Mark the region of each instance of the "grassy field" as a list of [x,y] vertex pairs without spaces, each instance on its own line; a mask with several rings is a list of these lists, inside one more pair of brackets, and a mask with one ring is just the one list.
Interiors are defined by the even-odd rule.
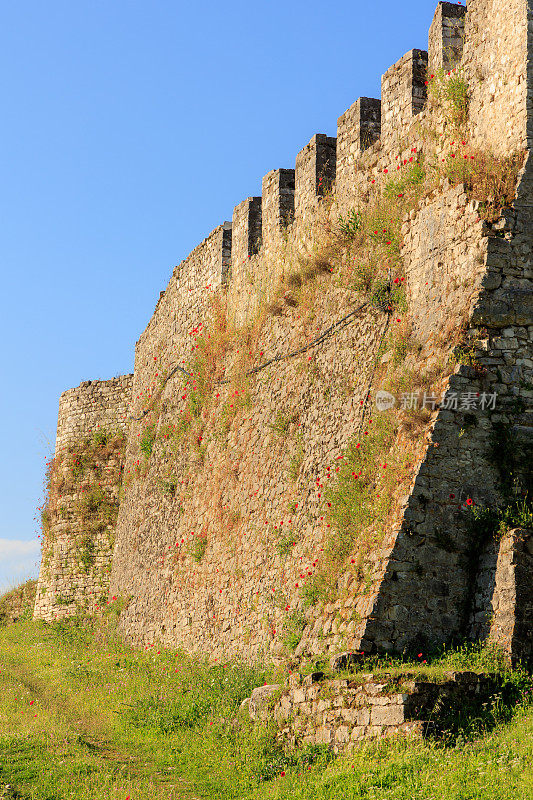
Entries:
[[0,797],[39,800],[109,800],[188,799],[199,798],[301,799],[380,798],[439,800],[522,799],[533,797],[533,706],[530,702],[532,681],[524,670],[508,670],[492,651],[466,647],[414,665],[386,659],[365,664],[365,670],[395,672],[408,670],[439,681],[445,668],[500,672],[507,688],[480,717],[463,721],[448,744],[438,741],[391,740],[365,744],[352,754],[335,757],[322,745],[289,752],[276,746],[274,725],[252,725],[238,711],[240,703],[259,685],[285,679],[284,671],[225,663],[216,665],[156,646],[137,651],[123,644],[115,634],[116,613],[107,608],[99,620],[83,618],[49,624],[26,618],[0,628]]

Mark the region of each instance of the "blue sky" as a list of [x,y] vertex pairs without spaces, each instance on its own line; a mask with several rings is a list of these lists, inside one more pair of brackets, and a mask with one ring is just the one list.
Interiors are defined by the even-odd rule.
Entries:
[[38,508],[43,498],[44,459],[53,452],[59,395],[84,380],[105,379],[132,371],[135,344],[174,268],[216,226],[231,218],[233,207],[246,197],[261,194],[261,177],[273,168],[294,167],[296,154],[316,132],[336,136],[336,120],[359,96],[380,97],[381,74],[411,48],[427,49],[427,35],[437,0],[412,0],[410,4],[339,2],[327,7],[323,0],[271,0],[267,3],[93,0],[12,3],[1,0],[1,42],[0,255],[2,295],[0,322],[2,385],[0,400],[3,457],[0,462],[0,592],[38,574],[40,559]]

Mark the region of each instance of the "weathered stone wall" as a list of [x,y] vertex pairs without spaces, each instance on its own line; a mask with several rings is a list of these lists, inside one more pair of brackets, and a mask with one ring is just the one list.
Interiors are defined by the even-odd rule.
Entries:
[[[253,408],[240,407],[224,448],[215,435],[216,417],[205,421],[203,462],[188,470],[185,454],[179,456],[174,470],[180,481],[175,498],[166,496],[158,488],[168,466],[164,440],[155,442],[146,480],[133,483],[121,507],[119,523],[121,531],[113,559],[113,594],[124,589],[135,596],[122,622],[136,641],[149,641],[156,633],[169,642],[179,639],[190,652],[210,652],[214,658],[239,654],[251,660],[280,646],[275,634],[286,615],[285,604],[294,607],[302,568],[311,569],[311,563],[319,557],[326,526],[320,519],[320,489],[316,483],[326,461],[334,464],[360,419],[359,397],[363,396],[371,367],[368,355],[376,353],[386,320],[385,313],[371,310],[361,315],[357,327],[347,328],[312,355],[314,376],[302,368],[309,363],[307,354],[259,373],[252,387]],[[305,335],[295,309],[286,315],[270,318],[262,332],[261,346],[264,358],[297,348]],[[178,380],[167,383],[160,400],[165,409],[158,421],[159,431],[177,423],[190,387],[180,392]],[[338,317],[351,299],[348,291],[331,289],[317,299],[316,310],[319,325]],[[289,437],[278,436],[271,428],[279,412],[292,419]],[[290,556],[279,554],[277,539],[289,531],[298,542]],[[187,551],[197,537],[206,537],[208,547],[198,565]],[[306,454],[294,480],[289,479],[290,463],[298,452],[298,432]],[[237,402],[224,384],[217,389],[217,408]],[[143,458],[131,437],[126,471]],[[225,375],[232,375],[232,356],[227,357]],[[321,393],[329,385],[331,398],[325,404]],[[329,421],[325,426],[316,424],[324,413]],[[293,513],[288,506],[295,501],[298,505]],[[286,602],[280,607],[280,596],[286,595]]]
[[[468,498],[479,506],[503,504],[502,477],[498,464],[503,455],[503,443],[494,453],[494,439],[497,423],[510,424],[515,440],[515,471],[520,491],[531,490],[531,466],[533,462],[532,372],[533,362],[533,332],[531,256],[533,247],[530,209],[517,208],[499,226],[505,238],[486,226],[486,270],[470,317],[478,369],[462,364],[450,378],[444,405],[439,409],[426,459],[418,470],[405,512],[403,525],[391,556],[364,644],[394,649],[407,645],[416,630],[425,641],[443,640],[463,630],[469,613],[471,573],[472,544],[465,527],[465,503]],[[530,166],[526,163],[521,181],[528,183]],[[462,494],[463,504],[456,502]],[[467,407],[462,411],[463,397]]]
[[514,661],[521,660],[525,665],[531,662],[533,655],[533,634],[531,623],[533,616],[533,529],[514,529],[506,532],[500,540],[491,540],[485,544],[480,556],[470,619],[469,635],[472,640],[489,639],[499,643]]
[[[64,392],[60,397],[55,456],[50,477],[49,498],[43,530],[41,567],[37,584],[34,617],[49,620],[75,613],[77,603],[86,607],[107,595],[114,540],[114,510],[118,507],[121,476],[124,460],[124,448],[97,448],[87,467],[82,467],[82,451],[87,458],[85,441],[93,434],[106,431],[126,434],[128,430],[133,375],[125,375],[106,381],[83,381],[79,387]],[[109,518],[95,519],[96,507],[109,511]],[[88,500],[95,508],[87,507]]]
[[132,396],[133,375],[129,374],[104,381],[84,381],[77,387],[64,392],[60,395],[55,450],[56,457],[65,448],[85,437],[98,428],[109,429],[118,429],[124,432],[128,430],[130,409]]
[[381,123],[381,99],[361,97],[346,111],[338,118],[337,125],[336,177],[335,192],[338,204],[342,206],[353,203],[356,180],[359,164],[363,151],[375,144],[379,140]]
[[[304,678],[298,673],[291,675],[285,687],[275,685],[256,688],[246,703],[252,720],[265,720],[272,714],[280,725],[279,739],[292,745],[325,744],[335,753],[349,752],[364,739],[380,738],[400,734],[421,737],[438,729],[440,712],[436,711],[437,705],[442,709],[459,708],[468,703],[480,710],[482,704],[496,692],[497,683],[491,675],[451,671],[445,673],[443,682],[431,682],[406,674],[393,677],[389,673],[374,677],[371,673],[361,674],[355,679],[326,680],[322,672],[314,673]],[[283,690],[271,712],[268,705],[269,694],[273,697],[277,689]]]
[[252,197],[243,201],[234,208],[232,222],[231,267],[231,276],[226,295],[229,314],[232,323],[237,327],[242,326],[247,319],[251,319],[257,307],[261,291],[256,270],[260,273],[260,263],[261,257],[257,255],[261,249],[262,225],[262,197]]
[[35,604],[37,583],[37,579],[32,579],[24,584],[4,594],[0,598],[0,626],[11,624],[28,615],[32,617]]
[[396,143],[407,135],[413,119],[424,107],[427,97],[427,93],[425,85],[428,59],[428,52],[417,49],[412,49],[386,71],[381,80],[381,129],[380,136],[382,144],[387,151]]
[[531,130],[532,121],[531,108],[531,58],[527,56],[531,51],[531,30],[532,8],[530,0],[513,0],[503,5],[494,0],[470,0],[465,18],[465,39],[463,56],[461,61],[469,87],[469,111],[472,122],[470,130],[470,139],[473,145],[491,146],[496,154],[503,155],[525,146],[532,139]]
[[[335,199],[329,210],[330,220],[364,205],[374,191],[422,154],[440,159],[450,146],[440,139],[447,125],[444,114],[426,104],[426,63],[436,69],[458,57],[471,90],[468,143],[503,154],[528,147],[531,139],[530,4],[517,0],[501,7],[489,0],[472,0],[466,13],[440,2],[429,33],[428,51],[410,50],[382,76],[382,100],[360,98],[339,118],[337,140],[316,135],[298,156],[294,169],[271,170],[263,179],[262,198],[251,198],[236,206],[231,223],[218,227],[176,270],[136,348],[133,405],[134,420],[129,433],[125,476],[132,480],[120,508],[109,593],[133,596],[120,621],[121,631],[136,644],[155,641],[222,658],[237,656],[252,662],[264,654],[277,659],[286,654],[279,638],[289,612],[302,609],[299,589],[318,568],[328,532],[322,491],[357,430],[362,436],[362,398],[367,397],[388,320],[385,311],[366,306],[354,321],[310,351],[260,371],[231,394],[227,384],[216,389],[213,413],[203,410],[194,459],[183,449],[170,453],[168,442],[194,397],[196,383],[178,371],[164,384],[163,377],[197,351],[196,336],[215,319],[209,294],[237,328],[251,320],[287,267],[286,251],[301,242],[302,230],[323,212],[317,175],[336,154]],[[533,314],[532,309],[532,170],[526,158],[513,207],[493,226],[479,220],[476,202],[469,202],[463,187],[445,183],[405,217],[402,232],[408,310],[422,352],[406,362],[414,375],[450,356],[449,336],[465,322],[476,355],[476,368],[462,364],[438,387],[428,436],[414,452],[409,483],[397,486],[387,534],[366,557],[370,568],[364,578],[350,565],[338,580],[339,600],[307,609],[306,626],[296,656],[339,650],[402,650],[419,641],[446,641],[465,634],[472,607],[472,542],[463,519],[467,509],[456,500],[463,493],[478,504],[503,502],[502,478],[491,440],[499,422],[511,426],[517,442],[516,474],[525,487],[531,435]],[[301,347],[350,311],[361,297],[322,274],[310,319],[289,304],[265,320],[253,357],[258,364]],[[242,355],[239,347],[224,354],[221,375],[231,376]],[[437,136],[433,145],[423,131],[434,126]],[[143,447],[148,431],[154,437],[152,449]],[[220,433],[221,411],[228,422],[225,435]],[[254,247],[261,225],[261,249]]]
[[466,7],[457,5],[447,2],[439,2],[428,35],[428,51],[429,55],[428,68],[429,76],[440,67],[447,69],[453,68],[461,59],[464,43],[465,33],[464,29],[465,25]]

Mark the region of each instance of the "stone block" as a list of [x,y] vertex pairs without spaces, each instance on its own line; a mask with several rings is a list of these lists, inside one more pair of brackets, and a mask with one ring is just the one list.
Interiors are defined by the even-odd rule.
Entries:
[[365,726],[370,724],[370,708],[364,707],[362,708],[358,708],[357,711],[356,721],[358,726]]
[[267,719],[269,715],[268,708],[269,701],[271,700],[272,696],[282,688],[281,684],[266,685],[255,688],[252,692],[249,705],[251,719]]
[[317,729],[316,734],[316,744],[329,744],[332,740],[332,733],[331,729],[325,726],[322,726]]
[[361,663],[364,657],[361,653],[345,651],[341,653],[336,654],[330,658],[330,669],[333,671],[341,671],[349,669]]
[[299,689],[299,688],[294,690],[293,695],[293,702],[297,704],[305,702],[306,698],[306,693],[304,689]]
[[373,706],[371,712],[371,721],[372,725],[399,725],[405,721],[404,710],[403,705],[396,705],[382,706]]
[[310,674],[305,677],[302,682],[304,686],[310,686],[315,683],[321,682],[324,678],[324,673],[319,671]]

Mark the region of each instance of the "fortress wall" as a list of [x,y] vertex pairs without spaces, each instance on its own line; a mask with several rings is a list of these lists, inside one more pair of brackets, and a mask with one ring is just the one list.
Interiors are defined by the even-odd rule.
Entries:
[[[133,482],[120,509],[110,591],[130,593],[133,599],[121,617],[121,631],[136,644],[159,641],[221,658],[238,655],[245,660],[282,656],[280,636],[288,610],[301,609],[298,588],[315,570],[327,535],[321,489],[361,421],[360,400],[368,389],[386,318],[382,311],[366,309],[354,324],[324,343],[309,355],[275,364],[250,380],[252,405],[241,407],[222,385],[216,398],[238,414],[225,442],[206,416],[202,457],[168,456],[163,439],[156,439],[145,478]],[[415,375],[432,359],[432,340],[469,314],[478,339],[486,328],[478,359],[484,374],[461,364],[439,392],[497,393],[497,409],[481,409],[473,423],[463,408],[434,411],[431,441],[421,441],[410,487],[399,486],[393,498],[398,511],[387,536],[369,555],[370,573],[364,581],[350,568],[339,580],[339,601],[306,610],[307,625],[298,654],[350,649],[400,650],[422,639],[447,640],[475,625],[486,601],[472,596],[477,581],[479,598],[487,597],[486,570],[472,579],[471,543],[450,496],[467,491],[480,503],[500,499],[501,480],[489,452],[490,429],[499,421],[513,421],[524,452],[529,448],[532,391],[520,385],[531,380],[531,169],[526,161],[517,195],[516,212],[507,215],[498,230],[477,222],[476,208],[459,188],[445,186],[404,221],[404,254],[408,305],[418,338],[425,344],[424,360],[411,363]],[[529,4],[515,0],[501,7],[488,0],[472,0],[465,15],[440,2],[429,33],[428,51],[410,50],[383,75],[381,101],[361,97],[339,120],[336,155],[336,198],[330,219],[367,201],[371,191],[402,171],[414,154],[424,151],[420,126],[436,124],[438,133],[445,129],[445,119],[426,108],[425,64],[448,66],[446,46],[459,55],[463,16],[466,41],[461,62],[470,84],[482,70],[495,70],[492,78],[475,83],[470,104],[469,142],[504,153],[529,143],[530,129]],[[227,302],[229,317],[243,322],[254,313],[258,299],[270,299],[276,278],[286,268],[279,252],[297,236],[293,218],[308,224],[318,207],[317,170],[322,143],[317,135],[296,159],[296,169],[272,170],[263,179],[260,253],[250,250],[250,231],[258,228],[258,204],[244,200],[234,211],[235,236],[230,258],[231,224],[218,227],[176,270],[136,348],[134,399],[136,416],[157,392],[159,369],[185,362],[190,335],[199,334],[209,318],[208,290]],[[290,351],[339,319],[356,298],[321,275],[324,286],[314,308],[316,330],[301,329],[297,307],[267,319],[260,343],[265,359]],[[158,418],[148,415],[130,429],[126,470],[132,476],[140,459],[139,438],[154,418],[157,434],[180,421],[183,376],[177,375],[164,386]],[[272,431],[279,413],[289,420],[288,438]],[[175,496],[161,494],[171,468],[177,481]],[[199,538],[206,548],[198,562],[193,556]],[[431,153],[440,158],[446,146],[438,140]],[[229,375],[235,354],[228,353],[224,364]],[[296,473],[293,467],[301,447],[304,455]],[[528,407],[518,414],[516,398]]]
[[[208,444],[205,461],[180,499],[184,514],[176,518],[177,499],[168,504],[155,497],[155,479],[136,495],[140,525],[136,544],[142,561],[133,563],[130,546],[124,552],[123,588],[133,591],[134,599],[122,622],[124,632],[140,644],[156,636],[169,643],[178,640],[187,649],[199,653],[210,647],[215,658],[236,655],[253,660],[262,653],[279,654],[281,644],[274,633],[282,623],[285,609],[272,604],[271,596],[284,598],[289,609],[298,608],[297,584],[314,571],[324,540],[322,492],[326,464],[334,465],[360,420],[356,399],[364,395],[383,329],[384,317],[375,312],[317,350],[318,384],[311,389],[290,361],[255,378],[253,409],[242,413],[241,423],[232,428],[226,453],[213,440]],[[466,624],[462,610],[467,592],[466,549],[449,495],[466,488],[473,493],[477,476],[483,472],[485,496],[476,495],[476,503],[487,497],[491,479],[497,485],[497,471],[479,450],[486,448],[487,425],[481,413],[478,440],[471,436],[465,442],[465,453],[457,442],[465,413],[439,411],[433,439],[446,430],[437,450],[420,450],[421,466],[403,505],[404,516],[369,557],[371,581],[364,588],[354,569],[343,576],[341,584],[349,598],[308,610],[308,625],[296,655],[348,649],[404,647],[419,635],[432,634],[448,639]],[[419,220],[406,221],[406,266],[409,285],[408,304],[420,338],[429,348],[432,336],[442,332],[447,322],[457,327],[462,312],[470,314],[485,273],[485,264],[475,260],[488,249],[473,207],[456,187],[446,187],[419,211]],[[280,411],[298,414],[292,430],[304,434],[304,459],[295,485],[286,478],[296,446],[268,433],[267,423]],[[290,333],[297,328],[296,311],[287,310],[279,320],[271,319],[264,338],[265,357],[295,348]],[[447,314],[435,315],[435,305],[420,303],[428,275],[427,260],[436,253],[447,267],[433,270],[432,289],[437,297],[448,298]],[[340,304],[332,309],[325,294],[316,308],[321,331],[340,316]],[[295,550],[281,558],[275,553],[284,520],[296,542]],[[198,566],[187,552],[187,544],[197,535],[207,538],[207,550]],[[449,383],[458,392],[481,389],[460,367]],[[427,513],[422,514],[418,494],[427,493],[426,470],[433,478]],[[454,552],[449,551],[441,544],[453,523]],[[341,388],[346,380],[354,386],[348,404]],[[427,350],[423,362],[412,364],[415,373],[428,364]],[[239,520],[228,535],[227,526],[236,513]],[[326,403],[320,386],[333,389]],[[170,551],[179,553],[177,574]],[[286,511],[292,501],[300,503],[295,513]],[[315,425],[319,419],[331,420],[325,427]],[[433,240],[424,232],[433,225]],[[152,564],[150,571],[143,571],[141,563]],[[154,476],[159,468],[157,456],[153,464]],[[405,534],[417,522],[417,533]],[[260,522],[267,523],[262,535]]]
[[[468,583],[464,553],[468,548],[468,539],[459,519],[453,515],[458,506],[449,496],[475,492],[477,503],[482,497],[473,489],[480,483],[487,492],[498,483],[498,474],[493,464],[480,456],[481,446],[470,432],[463,451],[458,439],[467,412],[439,410],[434,412],[432,441],[436,441],[443,425],[448,426],[446,444],[442,435],[438,450],[433,450],[431,439],[419,465],[413,465],[414,480],[403,499],[402,514],[404,521],[369,557],[374,582],[362,593],[354,576],[349,577],[346,589],[351,595],[347,613],[343,602],[325,605],[307,629],[296,653],[311,654],[338,649],[351,609],[363,620],[343,643],[352,650],[391,650],[408,646],[421,632],[445,642],[466,623],[457,609],[462,607]],[[417,377],[421,368],[429,369],[438,363],[431,344],[440,336],[446,341],[447,331],[455,330],[470,317],[486,272],[487,238],[482,236],[483,225],[461,187],[451,187],[446,180],[436,195],[425,200],[418,212],[404,219],[402,254],[407,285],[407,303],[415,337],[425,348],[419,359],[413,353],[405,359],[405,367],[411,370],[412,381],[401,394],[394,396],[394,406],[435,409],[453,388],[458,393],[460,409],[464,392],[475,390],[463,377],[452,375],[446,383],[432,386],[426,397],[418,387]],[[487,414],[479,413],[479,433],[485,449],[490,425]],[[442,534],[452,534],[455,550],[449,551],[436,541],[447,541]],[[427,483],[426,469],[435,477],[431,485]],[[390,413],[374,409],[373,415]]]
[[[479,551],[466,526],[467,498],[479,506],[505,505],[506,498],[503,492],[501,470],[508,473],[510,466],[501,462],[504,457],[502,442],[493,450],[498,422],[512,426],[514,464],[512,468],[517,480],[512,490],[519,493],[533,490],[533,295],[533,239],[530,209],[517,210],[505,216],[497,229],[483,224],[484,269],[471,270],[473,295],[469,294],[470,326],[476,336],[475,357],[480,369],[459,364],[448,382],[445,405],[438,412],[428,453],[417,474],[404,516],[405,522],[392,553],[371,623],[364,634],[370,643],[402,649],[416,632],[427,640],[443,640],[478,626],[486,613],[487,575],[477,563]],[[524,640],[523,631],[512,640],[516,651],[532,653],[531,640]],[[531,182],[531,165],[526,161],[521,182]],[[523,616],[523,608],[506,608],[507,615]],[[460,257],[463,263],[475,253],[474,247]],[[417,221],[411,224],[412,243],[416,239]],[[510,644],[502,633],[501,644]],[[418,218],[425,227],[424,212]],[[450,400],[455,392],[457,406]],[[454,263],[448,256],[443,263]],[[437,294],[444,299],[446,290]],[[495,627],[492,638],[499,636]]]
[[[118,508],[120,479],[123,462],[124,449],[102,450],[92,459],[88,468],[74,478],[68,457],[68,451],[85,452],[84,440],[99,431],[118,431],[127,434],[133,375],[125,375],[106,381],[87,381],[63,393],[60,397],[55,454],[52,479],[56,489],[51,494],[57,498],[49,504],[49,518],[42,544],[42,558],[36,593],[34,616],[48,621],[74,614],[76,601],[86,606],[97,597],[107,597],[110,567],[114,542],[114,521],[106,521],[96,527],[90,518],[82,519],[79,507],[96,486],[108,505]],[[86,547],[86,535],[91,524],[94,529],[91,536],[94,546]]]
[[128,428],[128,416],[133,384],[133,374],[104,381],[84,381],[77,387],[63,392],[60,397],[55,450],[56,456],[69,445],[88,435],[99,428],[117,428],[125,433]]
[[[206,447],[203,463],[177,456],[175,473],[179,481],[175,498],[165,497],[157,487],[166,470],[165,441],[155,442],[146,479],[133,483],[121,508],[121,530],[113,559],[112,591],[134,595],[131,603],[121,616],[121,631],[137,643],[149,643],[158,635],[165,643],[180,642],[189,652],[208,652],[217,659],[238,655],[248,661],[280,652],[279,632],[287,610],[298,608],[300,575],[313,569],[328,530],[323,515],[320,486],[327,464],[335,470],[337,460],[360,420],[360,406],[387,315],[370,309],[354,324],[316,350],[311,374],[306,369],[308,354],[278,364],[252,380],[252,406],[238,409],[225,444],[216,433],[219,412],[206,422],[203,434]],[[268,319],[260,340],[265,359],[300,346],[304,335],[296,308]],[[326,285],[316,302],[317,325],[321,330],[338,318],[346,304],[354,300],[349,292]],[[179,399],[164,394],[165,411],[159,426],[179,421]],[[292,420],[286,438],[271,430],[279,413]],[[219,386],[216,408],[237,402],[226,386]],[[189,550],[200,537],[206,540],[205,554],[197,564]],[[300,434],[305,455],[298,471],[291,478],[291,465],[298,456]],[[295,545],[288,554],[278,548],[285,535],[294,536]],[[227,354],[225,374],[230,374],[231,354]],[[329,400],[323,395],[326,385],[331,390]]]
[[464,73],[469,85],[469,111],[471,120],[470,139],[473,145],[490,146],[497,155],[505,155],[518,148],[525,148],[530,139],[531,113],[530,99],[531,85],[528,79],[530,44],[530,22],[532,9],[530,0],[513,0],[503,5],[495,0],[471,0],[465,19],[465,41],[462,62]]

